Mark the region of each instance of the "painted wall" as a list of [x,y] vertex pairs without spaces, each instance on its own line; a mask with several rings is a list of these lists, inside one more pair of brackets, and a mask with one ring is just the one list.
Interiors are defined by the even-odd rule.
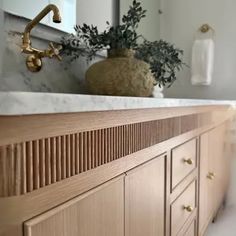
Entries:
[[165,92],[166,97],[197,98],[226,99],[236,99],[236,62],[235,58],[236,52],[236,26],[235,28],[236,16],[235,12],[236,6],[236,0],[230,0],[219,1],[212,0],[162,0],[163,13],[161,23],[161,37],[172,42],[185,51],[185,62],[190,65],[191,54],[191,50],[195,34],[198,28],[204,23],[209,23],[214,28],[216,33],[215,37],[216,47],[215,66],[212,86],[207,87],[201,86],[192,86],[190,82],[190,69],[186,69],[178,75],[178,81],[175,82],[174,86]]
[[107,21],[112,25],[117,23],[118,15],[117,16],[118,12],[117,10],[118,6],[118,1],[116,0],[104,0],[100,1],[88,0],[77,0],[77,24],[81,25],[84,23],[91,25],[92,24],[96,26],[98,26],[98,30],[101,31],[105,30],[107,27],[106,21],[107,23]]
[[[160,0],[138,0],[141,2],[142,6],[143,9],[147,10],[146,17],[142,19],[142,20],[139,25],[137,32],[142,35],[148,40],[153,41],[158,40],[160,37],[160,16],[159,12],[160,6]],[[122,19],[122,16],[127,13],[128,10],[130,5],[132,4],[133,0],[120,0],[120,19]]]

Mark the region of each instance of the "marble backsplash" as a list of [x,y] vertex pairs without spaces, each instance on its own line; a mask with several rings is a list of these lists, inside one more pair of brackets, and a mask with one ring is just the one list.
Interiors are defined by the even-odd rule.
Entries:
[[[41,71],[37,73],[33,73],[27,70],[25,63],[26,55],[22,54],[20,46],[22,41],[21,34],[23,32],[28,20],[4,12],[0,10],[0,67],[0,91],[24,91],[43,92],[66,93],[82,94],[87,93],[86,84],[84,78],[85,72],[88,66],[85,59],[81,59],[69,65],[68,62],[64,57],[62,63],[55,59],[43,58],[43,67]],[[43,25],[38,25],[32,32],[32,45],[37,48],[42,49],[47,49],[49,41],[59,42],[61,36],[65,33]]]

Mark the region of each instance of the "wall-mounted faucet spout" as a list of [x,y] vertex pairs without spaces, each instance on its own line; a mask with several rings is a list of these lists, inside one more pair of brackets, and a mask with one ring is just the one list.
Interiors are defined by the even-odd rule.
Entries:
[[33,20],[28,23],[23,34],[22,41],[22,52],[26,53],[27,54],[32,54],[27,57],[27,59],[26,63],[29,70],[33,72],[36,72],[40,70],[42,66],[42,62],[41,58],[46,57],[52,58],[54,56],[61,60],[61,56],[60,58],[59,53],[61,47],[57,48],[54,47],[52,43],[49,44],[50,48],[45,50],[40,50],[32,47],[31,44],[30,35],[31,31],[48,13],[52,11],[53,13],[53,22],[58,23],[62,22],[61,21],[60,11],[59,11],[58,7],[52,4],[50,4],[44,8]]

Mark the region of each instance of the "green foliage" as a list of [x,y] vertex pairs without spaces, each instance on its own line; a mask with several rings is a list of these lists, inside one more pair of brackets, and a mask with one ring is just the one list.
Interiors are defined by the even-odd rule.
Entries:
[[145,17],[146,10],[142,10],[141,3],[134,0],[132,5],[129,9],[126,15],[123,16],[122,21],[123,24],[115,26],[110,26],[109,22],[107,22],[108,28],[99,34],[97,26],[84,24],[81,26],[76,25],[74,29],[76,33],[74,34],[70,34],[62,38],[63,51],[66,55],[71,57],[73,61],[75,59],[81,56],[87,56],[88,60],[90,60],[100,51],[108,49],[114,49],[123,48],[134,49],[138,46],[137,43],[137,39],[141,36],[137,34],[136,30],[138,27],[140,20]]
[[178,49],[174,47],[174,45],[162,40],[152,42],[145,40],[136,50],[136,57],[150,64],[150,68],[156,80],[157,84],[161,87],[161,86],[165,87],[166,85],[170,87],[176,79],[176,72],[181,70],[184,64],[182,61],[183,50]]
[[180,70],[184,64],[181,59],[183,51],[164,41],[163,40],[151,42],[144,40],[142,44],[138,46],[138,38],[142,37],[142,35],[138,35],[136,31],[140,22],[146,15],[146,10],[142,10],[141,3],[134,0],[126,15],[123,16],[121,25],[111,26],[107,21],[107,29],[102,32],[98,32],[97,26],[84,24],[81,26],[75,25],[75,34],[68,34],[62,38],[63,54],[69,57],[72,61],[81,57],[86,57],[89,62],[100,52],[104,50],[115,49],[120,49],[124,48],[136,50],[136,57],[150,64],[150,68],[159,86],[166,86],[170,87],[176,79],[176,72]]

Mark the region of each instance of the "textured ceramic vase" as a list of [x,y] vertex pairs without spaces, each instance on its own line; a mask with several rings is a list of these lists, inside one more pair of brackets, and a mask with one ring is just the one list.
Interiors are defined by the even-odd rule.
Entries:
[[86,74],[86,78],[89,90],[93,94],[103,95],[126,96],[130,96],[147,97],[152,95],[153,90],[155,81],[148,64],[143,61],[134,58],[134,51],[126,49],[118,49],[114,50],[110,50],[108,53],[108,58],[102,61],[98,62],[94,64],[87,70]]

